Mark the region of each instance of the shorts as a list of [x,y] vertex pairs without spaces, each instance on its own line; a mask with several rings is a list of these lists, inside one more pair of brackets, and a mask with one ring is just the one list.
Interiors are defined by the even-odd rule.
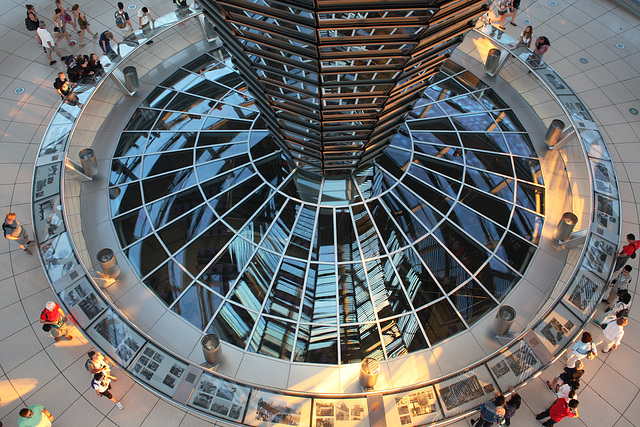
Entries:
[[100,392],[100,396],[101,395],[109,399],[112,399],[113,397],[109,390],[111,389],[111,384],[109,384],[107,388],[104,392]]
[[66,31],[67,30],[63,27],[59,27],[55,26],[53,32],[55,33],[59,33],[64,34]]
[[498,15],[501,16],[506,14],[508,10],[506,9],[504,10],[498,10]]

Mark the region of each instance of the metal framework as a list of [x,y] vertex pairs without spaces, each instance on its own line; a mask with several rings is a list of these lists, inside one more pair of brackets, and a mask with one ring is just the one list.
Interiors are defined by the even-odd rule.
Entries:
[[480,16],[488,9],[486,0],[358,0],[346,1],[324,0],[198,0],[233,57],[234,63],[253,94],[266,123],[279,145],[285,149],[290,160],[303,169],[314,173],[332,175],[349,174],[381,153],[395,134],[432,77]]

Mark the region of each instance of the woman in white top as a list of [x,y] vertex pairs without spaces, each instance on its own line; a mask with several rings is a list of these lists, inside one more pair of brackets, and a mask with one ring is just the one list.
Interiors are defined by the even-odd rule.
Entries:
[[520,40],[517,43],[515,47],[516,48],[521,46],[525,46],[530,49],[532,39],[533,29],[532,31],[532,26],[527,26],[520,36]]

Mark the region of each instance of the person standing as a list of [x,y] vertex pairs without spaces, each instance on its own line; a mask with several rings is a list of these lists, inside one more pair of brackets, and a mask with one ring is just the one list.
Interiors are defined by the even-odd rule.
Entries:
[[611,287],[608,297],[602,300],[602,304],[603,303],[607,304],[609,309],[613,308],[623,291],[628,291],[632,279],[630,275],[633,267],[626,265],[623,269],[623,271],[616,276],[611,282],[608,286]]
[[[145,37],[149,38],[151,32],[152,24],[156,21],[151,15],[148,8],[146,6],[141,8],[138,12],[139,23]],[[150,39],[147,43],[148,45],[154,42]]]
[[511,418],[515,415],[516,411],[520,408],[522,400],[520,394],[516,393],[511,396],[509,401],[505,405],[505,412],[504,423],[507,427],[511,425]]
[[29,238],[26,230],[17,220],[17,216],[14,212],[9,212],[6,216],[4,222],[2,226],[4,233],[5,239],[16,241],[19,245],[27,254],[32,255],[31,251],[29,250],[27,246],[33,243]]
[[80,28],[79,32],[80,36],[79,40],[80,46],[84,46],[85,44],[83,41],[85,30],[94,38],[98,37],[98,33],[92,33],[89,28],[90,26],[85,13],[79,9],[79,5],[75,3],[72,7],[72,11],[74,19],[74,23],[76,20]]
[[549,50],[550,46],[550,42],[546,36],[539,36],[536,40],[533,53],[529,56],[528,61],[531,66],[535,68],[539,67],[542,62],[544,54]]
[[112,49],[110,43],[112,40],[117,46],[118,42],[115,39],[113,33],[108,30],[102,33],[101,34],[99,40],[99,44],[102,50],[105,55],[109,53]]
[[[624,317],[628,317],[628,313],[630,306],[631,299],[631,295],[627,291],[623,291],[620,296],[618,300],[612,309],[608,308],[605,310],[605,315],[601,321],[594,320],[594,323],[604,328],[603,324],[604,325],[606,321],[610,316],[615,318]],[[612,311],[614,313],[606,314]]]
[[577,342],[573,345],[572,350],[568,357],[566,366],[570,368],[574,368],[577,361],[587,357],[590,351],[594,356],[597,356],[597,346],[593,342],[592,335],[588,332],[583,332],[581,340]]
[[627,244],[618,252],[614,269],[615,272],[625,265],[629,258],[635,258],[635,253],[640,247],[640,241],[636,239],[634,234],[629,234],[626,236]]
[[514,48],[520,47],[521,46],[525,46],[530,50],[533,33],[532,26],[528,25],[525,29],[521,34],[520,39],[517,43]]
[[121,1],[117,3],[118,10],[114,13],[114,17],[116,21],[116,25],[120,30],[126,30],[128,26],[130,32],[133,32],[134,30],[132,25],[128,13],[124,9],[124,5]]
[[66,325],[68,319],[66,317],[64,313],[58,304],[52,301],[46,302],[45,308],[42,312],[40,318],[40,323],[44,325],[52,325],[50,330],[56,342],[60,342],[60,337],[63,336],[72,341],[73,337],[68,331],[68,327]]
[[505,398],[501,394],[493,400],[483,403],[480,407],[480,417],[477,421],[472,419],[470,420],[474,427],[488,427],[495,423],[500,424],[505,417],[506,411],[504,407],[505,403]]
[[42,405],[31,405],[27,408],[21,409],[19,413],[18,426],[21,427],[50,427],[54,419],[51,413]]
[[603,331],[603,334],[605,347],[602,351],[603,353],[607,353],[611,351],[611,349],[616,349],[620,343],[622,338],[624,335],[624,328],[628,323],[628,319],[625,317],[621,317],[616,319],[611,319],[608,323],[606,327]]
[[115,399],[110,391],[111,387],[111,380],[107,377],[101,372],[94,374],[93,378],[91,382],[91,386],[96,392],[98,396],[103,396],[115,403],[117,408],[121,410],[123,409],[123,405]]
[[559,398],[550,408],[541,413],[536,415],[536,420],[541,420],[548,417],[549,419],[541,424],[546,427],[551,427],[566,417],[577,418],[579,417],[578,409],[579,401],[575,399],[568,401],[563,398]]
[[505,30],[504,26],[504,22],[511,6],[512,2],[512,0],[498,0],[497,5],[498,14],[499,20],[499,27],[501,30]]
[[574,368],[564,367],[564,372],[558,376],[554,378],[552,382],[546,382],[547,387],[550,391],[557,392],[558,379],[560,380],[565,384],[571,381],[580,379],[584,373],[583,364],[582,360],[576,360]]

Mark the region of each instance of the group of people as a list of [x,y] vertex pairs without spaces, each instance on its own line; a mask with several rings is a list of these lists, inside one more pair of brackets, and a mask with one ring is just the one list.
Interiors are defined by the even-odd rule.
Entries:
[[[62,0],[55,0],[55,8],[53,18],[53,35],[49,31],[44,20],[40,19],[33,5],[26,5],[27,13],[25,24],[28,31],[35,31],[37,40],[42,46],[51,66],[58,62],[52,56],[53,52],[61,59],[65,58],[58,48],[58,44],[63,38],[67,40],[70,47],[76,45],[76,41],[72,40],[67,27],[71,26],[79,38],[78,42],[81,46],[85,46],[84,37],[86,32],[97,41],[104,55],[108,55],[113,49],[112,44],[119,45],[112,31],[108,30],[101,33],[91,31],[88,15],[81,10],[79,5],[75,4],[69,9],[65,8]],[[114,15],[115,24],[125,35],[134,31],[129,15],[125,10],[123,2],[118,2],[116,11]],[[148,38],[155,20],[148,8],[144,6],[137,11],[139,27]],[[188,10],[187,0],[173,0],[179,12]],[[147,44],[154,43],[150,39]]]

